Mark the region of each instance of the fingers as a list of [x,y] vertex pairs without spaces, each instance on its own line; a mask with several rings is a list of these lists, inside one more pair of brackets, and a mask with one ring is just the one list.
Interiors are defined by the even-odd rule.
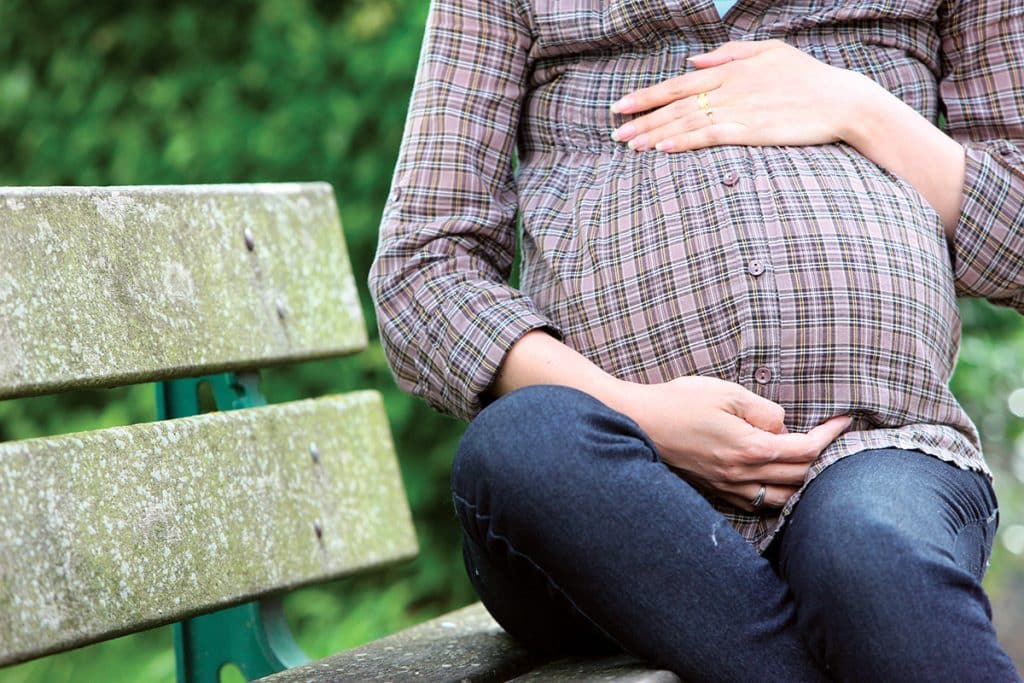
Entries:
[[786,429],[784,424],[785,414],[784,408],[778,404],[741,387],[733,403],[733,414],[743,419],[753,426],[764,431],[774,434],[783,434]]
[[[852,419],[846,416],[836,416],[804,434],[792,434],[784,432],[773,434],[762,432],[766,440],[762,444],[762,448],[768,448],[769,443],[782,444],[781,449],[767,456],[775,460],[761,464],[753,463],[744,468],[733,470],[727,481],[718,481],[711,484],[721,498],[740,509],[751,512],[782,508],[802,485],[811,462],[850,426]],[[765,489],[765,495],[758,506],[752,505],[758,497],[762,485]],[[770,451],[762,450],[762,456]]]
[[631,114],[650,110],[687,97],[694,97],[700,93],[716,89],[721,83],[721,76],[711,71],[696,71],[674,77],[650,87],[641,89],[628,94],[610,106],[613,114]]
[[[782,508],[799,489],[802,484],[790,485],[776,485],[758,482],[742,484],[716,484],[680,470],[674,470],[676,474],[686,480],[704,495],[720,499],[748,512],[762,511]],[[765,494],[756,508],[752,503],[758,498],[762,485],[765,489]]]
[[852,417],[846,416],[835,416],[806,433],[805,436],[813,440],[818,449],[819,453],[823,450],[849,428],[853,421]]
[[817,458],[820,453],[846,430],[852,422],[852,418],[845,416],[837,416],[830,419],[804,434],[797,433],[761,434],[755,436],[754,453],[760,453],[768,462],[793,463],[810,462]]
[[655,144],[655,150],[668,153],[688,151],[716,146],[740,144],[754,144],[749,139],[749,126],[732,122],[728,122],[697,128],[666,137]]
[[693,97],[666,106],[645,118],[629,122],[615,131],[612,136],[616,141],[628,142],[628,146],[635,151],[645,151],[651,149],[666,151],[674,148],[671,144],[666,148],[665,142],[685,138],[698,130],[706,129],[713,124],[704,112],[697,110]]
[[785,486],[801,486],[810,467],[810,463],[771,463],[769,464],[752,467],[743,473],[739,481],[733,482],[735,485],[752,483]]
[[719,496],[736,507],[749,512],[763,512],[767,510],[774,510],[782,508],[799,489],[799,487],[765,485],[765,495],[756,508],[753,503],[758,496],[762,485],[758,483],[744,486],[732,488],[724,487],[719,489]]
[[731,41],[709,52],[691,56],[687,60],[699,68],[706,68],[723,64],[734,60],[750,58],[774,47],[778,47],[780,41],[767,40],[765,41]]
[[642,151],[653,147],[661,140],[668,136],[688,131],[699,125],[707,125],[706,115],[698,109],[696,98],[688,97],[673,102],[650,113],[627,122],[612,132],[611,137],[615,142],[628,142],[631,149]]
[[[653,148],[661,152],[680,152],[727,144],[750,144],[748,126],[733,122],[713,122],[706,114],[695,107],[695,98],[688,98],[671,104],[651,114],[634,120],[613,131],[612,139],[618,142],[628,142],[629,147],[636,151],[645,151]],[[717,110],[716,118],[723,115],[722,110]]]
[[632,92],[611,105],[611,112],[617,114],[628,114],[651,110],[677,100],[715,89],[721,85],[722,76],[706,69],[733,61],[749,58],[786,44],[777,40],[764,41],[731,41],[708,53],[692,56],[688,60],[702,70],[688,73],[667,80],[653,86]]

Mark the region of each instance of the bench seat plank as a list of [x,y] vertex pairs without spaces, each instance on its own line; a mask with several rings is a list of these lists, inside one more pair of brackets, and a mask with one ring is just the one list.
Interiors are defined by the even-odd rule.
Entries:
[[274,591],[341,576],[414,555],[418,548],[379,393],[367,391],[290,403],[103,430],[0,444],[0,661],[1,666],[241,602]]
[[503,631],[479,602],[462,609],[334,656],[260,679],[261,683],[335,683],[339,681],[415,681],[425,683],[437,683],[449,681],[471,681],[477,683],[505,682],[545,661],[528,652]]
[[638,659],[625,655],[604,657],[576,657],[557,660],[544,665],[528,673],[512,679],[511,683],[559,683],[567,681],[593,682],[610,681],[617,683],[681,683],[680,678],[670,671],[652,668]]
[[366,332],[331,187],[326,183],[105,188],[0,188],[0,399],[54,392],[74,387],[109,386],[226,371],[343,354],[365,347]]
[[261,679],[261,683],[335,683],[339,681],[374,681],[434,683],[467,682],[479,683],[506,682],[615,681],[619,683],[680,683],[680,679],[669,671],[653,669],[639,660],[626,655],[599,657],[574,657],[554,660],[530,653],[504,632],[479,602],[456,611],[351,650]]

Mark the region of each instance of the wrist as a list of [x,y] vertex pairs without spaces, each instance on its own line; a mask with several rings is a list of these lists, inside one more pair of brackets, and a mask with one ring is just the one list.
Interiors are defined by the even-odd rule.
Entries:
[[660,413],[656,402],[658,398],[654,387],[659,385],[650,385],[614,379],[614,384],[608,386],[608,396],[600,399],[608,406],[633,420],[645,433],[653,439],[659,431],[657,421]]
[[492,396],[497,397],[526,386],[544,384],[566,386],[585,392],[622,413],[626,405],[623,401],[623,390],[629,383],[616,378],[577,352],[543,331],[536,329],[523,336],[510,348],[497,372],[491,390]]
[[607,373],[603,373],[591,386],[589,393],[609,407],[631,418],[636,420],[635,412],[634,389],[640,385],[617,378]]
[[850,103],[845,114],[840,117],[841,138],[866,158],[911,185],[935,210],[942,220],[947,236],[951,238],[960,216],[965,168],[965,153],[961,144],[943,132],[906,103],[866,76],[847,71],[852,77],[837,84],[847,92],[842,99]]
[[842,76],[836,86],[843,94],[839,101],[835,119],[837,127],[837,137],[863,153],[863,148],[871,141],[872,131],[877,131],[876,122],[887,103],[885,99],[894,97],[869,77],[853,71],[841,70]]

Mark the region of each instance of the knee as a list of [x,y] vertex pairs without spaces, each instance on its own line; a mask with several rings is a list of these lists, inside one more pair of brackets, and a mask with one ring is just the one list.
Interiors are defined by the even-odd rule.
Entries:
[[833,652],[840,647],[868,647],[872,641],[897,638],[919,619],[933,619],[937,600],[941,602],[941,586],[965,583],[970,576],[955,566],[948,553],[931,540],[918,535],[900,521],[871,506],[854,505],[852,509],[821,511],[829,516],[804,521],[814,526],[813,530],[797,531],[800,538],[787,549],[785,575],[794,595],[802,628],[818,651]]
[[469,425],[460,443],[452,468],[452,486],[454,494],[482,506],[492,499],[527,501],[534,497],[551,495],[554,489],[571,487],[581,472],[588,470],[588,461],[615,452],[617,443],[635,445],[646,439],[632,421],[585,393],[566,387],[545,385],[528,387],[506,395],[484,409]]
[[[952,469],[923,455],[855,455],[834,465],[808,486],[779,542],[779,566],[794,595],[799,628],[812,654],[832,666],[839,679],[908,680],[907,672],[916,671],[922,678],[949,654],[925,645],[948,641],[947,616],[954,614],[978,624],[986,623],[987,601],[976,577],[954,552],[962,519],[952,512],[943,485]],[[978,546],[980,537],[963,537],[963,546]]]
[[896,463],[853,456],[848,460],[839,462],[821,475],[822,481],[812,482],[794,511],[790,524],[782,539],[782,571],[802,590],[817,593],[827,601],[870,602],[879,585],[896,586],[918,581],[920,574],[942,559],[941,539],[944,533],[938,514],[927,514],[933,506],[928,500],[914,501],[913,484],[891,479],[905,474]]
[[[913,579],[913,567],[927,560],[928,549],[923,540],[915,538],[900,527],[899,522],[870,510],[844,511],[834,516],[818,518],[810,522],[815,527],[811,530],[804,530],[798,543],[794,543],[787,554],[787,575],[803,594],[814,593],[817,600],[834,603],[863,603],[870,600],[879,585],[893,586],[901,582]],[[832,604],[835,609],[845,609],[848,605]]]

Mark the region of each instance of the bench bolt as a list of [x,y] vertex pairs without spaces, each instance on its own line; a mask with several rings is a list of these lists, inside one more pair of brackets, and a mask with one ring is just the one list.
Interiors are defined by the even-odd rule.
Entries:
[[287,311],[284,303],[282,300],[278,299],[276,303],[276,308],[278,317],[282,320],[285,319]]
[[320,453],[317,444],[314,442],[312,442],[309,448],[310,454],[314,463],[319,465],[320,461]]
[[323,534],[323,529],[320,520],[315,520],[313,524],[315,533],[318,540],[322,540]]
[[243,231],[243,236],[246,248],[250,251],[253,251],[255,247],[255,243],[254,236],[250,228],[246,227]]

